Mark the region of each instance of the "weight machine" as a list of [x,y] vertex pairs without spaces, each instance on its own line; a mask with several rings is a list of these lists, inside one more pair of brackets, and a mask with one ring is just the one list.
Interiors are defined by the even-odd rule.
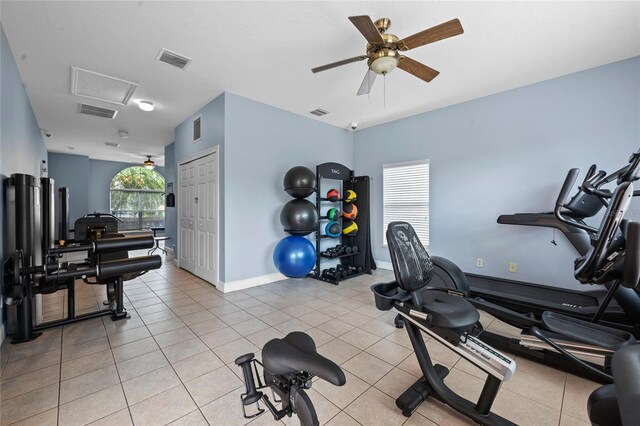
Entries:
[[[5,240],[4,280],[3,287],[4,302],[7,306],[7,318],[8,334],[15,334],[12,343],[27,342],[38,337],[43,329],[110,314],[113,321],[129,317],[124,306],[123,283],[153,269],[161,268],[161,256],[144,256],[129,258],[128,251],[153,247],[153,236],[125,236],[119,233],[114,217],[95,215],[76,220],[76,239],[70,241],[66,239],[68,211],[65,201],[69,198],[65,187],[60,193],[60,215],[61,219],[60,238],[57,244],[54,239],[55,225],[54,181],[50,178],[38,178],[24,174],[14,174],[5,181],[7,236]],[[75,315],[75,279],[82,279],[87,283],[105,285],[107,292],[106,308],[92,313]],[[67,290],[68,313],[65,319],[41,323],[34,313],[35,300],[43,294],[53,293],[63,289]],[[87,258],[77,261],[62,261],[63,254],[87,252]],[[95,282],[87,280],[95,276]]]

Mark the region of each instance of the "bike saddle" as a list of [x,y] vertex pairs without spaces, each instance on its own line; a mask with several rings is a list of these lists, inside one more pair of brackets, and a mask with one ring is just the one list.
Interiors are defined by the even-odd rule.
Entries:
[[[454,296],[428,287],[434,273],[433,263],[428,253],[420,241],[412,226],[405,222],[391,222],[388,227],[386,235],[396,281],[400,288],[412,295],[414,305],[432,316],[432,324],[437,327],[449,329],[466,329],[479,321],[479,313],[469,302],[462,297]],[[420,297],[416,297],[418,292]]]
[[317,353],[315,343],[309,335],[301,332],[291,332],[281,339],[273,339],[266,343],[262,350],[262,361],[266,369],[273,374],[278,375],[301,372],[302,371],[315,375],[337,386],[342,386],[346,380],[345,376],[341,368],[330,360]]

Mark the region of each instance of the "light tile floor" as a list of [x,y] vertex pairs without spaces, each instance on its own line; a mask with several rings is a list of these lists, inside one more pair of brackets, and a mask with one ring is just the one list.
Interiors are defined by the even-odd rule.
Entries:
[[[143,425],[186,424],[245,425],[239,400],[243,387],[240,370],[232,361],[245,352],[259,352],[264,342],[294,330],[307,331],[317,343],[318,351],[343,366],[348,381],[344,387],[337,387],[317,379],[309,393],[323,425],[446,425],[471,424],[468,420],[436,401],[427,401],[408,419],[402,416],[393,401],[421,375],[405,330],[393,328],[394,313],[377,311],[369,288],[372,283],[391,280],[392,273],[381,270],[343,282],[339,287],[309,279],[287,280],[225,295],[209,284],[174,266],[167,258],[162,268],[126,283],[125,292],[131,319],[117,322],[103,317],[49,330],[33,342],[13,346],[6,338],[1,348],[1,424],[40,425]],[[494,411],[521,425],[587,425],[586,400],[598,384],[519,358],[516,377],[504,385],[494,405]],[[478,399],[484,376],[470,364],[430,339],[427,344],[433,359],[452,368],[445,382],[463,397]],[[80,285],[76,304],[80,313],[98,308],[104,296],[103,286]],[[66,314],[64,291],[46,296],[45,315],[50,320]],[[276,424],[268,413],[251,421],[251,425]],[[483,314],[484,326],[506,328]],[[297,424],[296,419],[284,419],[283,424]]]

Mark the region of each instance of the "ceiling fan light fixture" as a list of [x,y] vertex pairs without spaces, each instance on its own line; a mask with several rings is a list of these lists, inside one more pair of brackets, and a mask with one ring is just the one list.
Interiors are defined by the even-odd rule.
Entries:
[[370,69],[377,74],[385,75],[392,71],[398,65],[399,57],[396,51],[388,49],[384,49],[375,53],[369,60],[368,64]]
[[155,161],[154,163],[151,159],[151,156],[147,156],[147,161],[146,159],[143,163],[144,168],[148,170],[153,170],[155,167]]

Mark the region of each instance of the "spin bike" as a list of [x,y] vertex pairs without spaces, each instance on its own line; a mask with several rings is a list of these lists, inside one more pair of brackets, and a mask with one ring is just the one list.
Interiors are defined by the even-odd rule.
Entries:
[[[241,401],[244,417],[249,420],[265,413],[265,409],[260,407],[260,401],[264,404],[276,421],[296,414],[302,426],[318,426],[319,423],[315,409],[305,390],[311,388],[313,376],[317,376],[337,386],[345,385],[346,379],[344,373],[337,364],[317,353],[315,342],[308,334],[301,332],[291,332],[281,339],[273,339],[266,343],[262,350],[262,362],[255,359],[253,353],[248,353],[237,358],[234,363],[242,368],[246,392],[241,395]],[[245,407],[256,403],[257,412],[248,415]],[[261,390],[271,388],[273,402]],[[263,370],[264,383],[258,370],[259,364]],[[276,408],[275,403],[281,404],[281,409]]]

